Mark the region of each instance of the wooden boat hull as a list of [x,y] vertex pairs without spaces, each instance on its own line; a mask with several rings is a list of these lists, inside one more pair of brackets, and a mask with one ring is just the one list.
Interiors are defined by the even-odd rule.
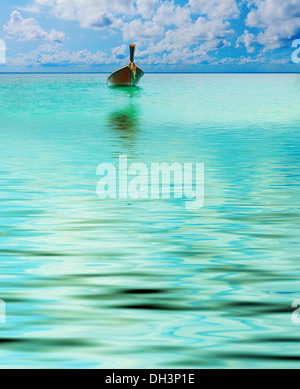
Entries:
[[139,67],[136,67],[136,76],[134,77],[133,71],[127,66],[117,70],[110,75],[107,80],[110,85],[117,86],[134,86],[138,85],[139,81],[143,77],[144,73]]

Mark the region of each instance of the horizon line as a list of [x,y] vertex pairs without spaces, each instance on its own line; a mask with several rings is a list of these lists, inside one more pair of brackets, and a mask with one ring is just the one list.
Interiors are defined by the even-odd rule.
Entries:
[[[298,71],[281,71],[277,72],[265,71],[250,71],[246,72],[242,71],[241,72],[233,71],[232,72],[228,71],[217,71],[211,72],[213,71],[189,72],[179,72],[181,71],[175,72],[177,71],[171,72],[145,72],[145,74],[300,74],[300,70]],[[77,72],[76,71],[64,72],[60,71],[50,72],[49,71],[45,72],[4,72],[0,71],[0,75],[3,74],[111,74],[111,72],[91,72],[87,71]]]

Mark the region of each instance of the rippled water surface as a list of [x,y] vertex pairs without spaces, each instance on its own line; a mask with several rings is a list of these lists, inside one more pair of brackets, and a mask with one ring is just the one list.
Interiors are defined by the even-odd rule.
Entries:
[[[300,367],[300,325],[292,321],[292,301],[300,298],[299,263],[300,199],[299,182],[300,148],[300,75],[206,75],[146,74],[140,88],[126,89],[107,88],[105,75],[0,75],[0,223],[0,297],[6,303],[6,324],[0,324],[0,363],[2,367],[77,368],[205,368]],[[136,200],[99,199],[96,194],[96,168],[100,162],[117,163],[120,154],[127,155],[130,162],[199,162],[205,164],[205,203],[203,209],[187,209],[183,199]]]

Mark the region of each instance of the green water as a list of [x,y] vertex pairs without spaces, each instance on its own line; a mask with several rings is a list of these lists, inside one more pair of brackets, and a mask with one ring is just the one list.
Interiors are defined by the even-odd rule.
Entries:
[[[128,89],[107,88],[105,75],[0,75],[0,251],[0,298],[6,303],[6,323],[0,324],[0,367],[77,368],[258,368],[299,367],[300,324],[292,322],[292,301],[300,298],[299,265],[300,198],[299,183],[300,148],[300,75],[145,74],[140,88]],[[188,210],[183,199],[134,200],[130,199],[98,199],[96,168],[102,162],[117,163],[120,154],[127,156],[130,162],[205,163],[205,207]]]

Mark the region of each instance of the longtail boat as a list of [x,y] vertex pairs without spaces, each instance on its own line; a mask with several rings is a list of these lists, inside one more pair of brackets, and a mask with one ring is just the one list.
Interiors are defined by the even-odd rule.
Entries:
[[135,45],[134,44],[130,44],[130,61],[128,65],[119,69],[114,72],[109,76],[107,81],[109,85],[118,86],[134,86],[138,85],[139,81],[143,77],[144,73],[140,68],[135,65],[134,60]]

